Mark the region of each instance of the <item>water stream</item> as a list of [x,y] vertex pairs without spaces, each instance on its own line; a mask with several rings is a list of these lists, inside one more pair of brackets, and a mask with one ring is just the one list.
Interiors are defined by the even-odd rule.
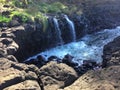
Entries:
[[56,47],[40,53],[34,56],[27,59],[28,60],[32,60],[30,59],[35,58],[39,55],[43,55],[46,59],[46,61],[48,57],[52,56],[56,56],[62,59],[66,54],[69,54],[73,56],[74,57],[73,61],[79,63],[77,64],[81,65],[83,60],[94,60],[99,63],[102,61],[102,57],[101,57],[103,53],[103,49],[104,45],[105,45],[110,42],[117,37],[120,36],[120,27],[118,27],[114,29],[106,29],[96,33],[88,35],[85,35],[82,39],[77,42],[73,42],[65,45],[59,46]]
[[63,44],[63,40],[61,36],[61,31],[59,27],[58,21],[54,16],[53,20],[56,32],[57,39],[60,44]]
[[74,24],[68,17],[69,16],[65,15],[64,16],[69,26],[69,28],[71,35],[73,43],[75,40],[76,42],[76,34]]

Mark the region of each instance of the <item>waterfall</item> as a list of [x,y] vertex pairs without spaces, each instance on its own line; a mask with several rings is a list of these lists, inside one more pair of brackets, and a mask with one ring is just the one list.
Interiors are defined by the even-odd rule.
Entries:
[[65,15],[64,16],[69,26],[70,34],[71,32],[72,41],[76,41],[76,34],[74,24],[68,17],[69,16]]
[[46,58],[46,60],[51,56],[57,56],[57,57],[62,59],[62,57],[63,59],[65,55],[68,54],[72,55],[75,58],[72,60],[80,65],[82,64],[83,60],[94,60],[99,63],[101,63],[102,62],[103,48],[106,44],[112,41],[117,37],[120,36],[120,27],[118,27],[114,29],[108,29],[102,30],[99,32],[94,33],[92,34],[88,34],[83,37],[80,41],[76,42],[72,42],[68,44],[60,46],[58,46],[54,48],[52,48],[44,52],[42,52],[38,54],[27,59],[25,62],[33,59],[37,58],[37,56],[41,55]]
[[53,21],[55,27],[56,33],[56,35],[58,40],[60,44],[63,44],[63,40],[61,36],[61,30],[60,30],[58,21],[54,16]]

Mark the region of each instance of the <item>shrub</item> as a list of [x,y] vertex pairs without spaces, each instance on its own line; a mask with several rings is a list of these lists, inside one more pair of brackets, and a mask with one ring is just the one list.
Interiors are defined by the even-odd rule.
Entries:
[[45,3],[41,3],[39,9],[40,7],[40,11],[44,13],[56,13],[65,11],[65,9],[69,8],[63,4],[59,2],[56,2],[52,4]]
[[15,16],[19,17],[23,23],[28,22],[26,21],[30,20],[30,15],[26,14],[28,13],[18,11],[15,11],[11,12],[11,13],[10,17],[13,18]]
[[6,0],[0,0],[0,3],[4,3],[2,4],[6,3]]
[[6,23],[11,21],[11,18],[10,18],[0,15],[0,22],[5,22]]
[[28,4],[28,0],[14,0],[12,1],[13,5],[15,5],[17,7],[22,8],[26,8]]

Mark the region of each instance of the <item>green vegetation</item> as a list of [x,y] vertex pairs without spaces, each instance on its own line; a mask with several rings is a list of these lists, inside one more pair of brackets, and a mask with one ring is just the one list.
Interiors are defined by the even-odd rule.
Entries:
[[45,3],[40,3],[40,11],[44,13],[53,13],[64,12],[69,8],[63,4],[59,2],[56,2],[51,4]]
[[29,21],[31,17],[30,16],[30,15],[24,12],[16,11],[12,11],[10,15],[10,18],[14,18],[12,17],[17,16],[22,19],[20,20],[24,23],[28,21],[28,19]]
[[11,18],[10,18],[0,15],[0,22],[5,22],[6,23],[11,21]]
[[2,16],[4,15],[0,15],[0,22],[6,22],[7,23],[11,21],[14,16],[16,16],[20,18],[22,20],[20,21],[24,23],[27,22],[29,20],[30,20],[31,17],[26,13],[21,12],[17,11],[12,11],[10,15],[8,16],[10,17]]
[[[76,6],[73,6],[65,4],[66,3],[63,3],[67,1],[61,2],[57,1],[53,2],[46,2],[43,0],[0,0],[0,6],[1,10],[5,10],[6,12],[6,10],[10,12],[10,15],[6,16],[8,17],[2,16],[2,12],[0,18],[0,22],[6,22],[6,23],[11,21],[13,17],[17,16],[18,17],[20,18],[23,23],[25,23],[30,20],[33,20],[34,22],[34,18],[38,18],[41,22],[43,25],[43,31],[45,31],[48,25],[48,22],[46,14],[52,14],[50,13],[54,14],[61,13],[66,13],[70,14],[72,12],[76,10]],[[7,8],[3,7],[3,5],[8,5],[9,7]]]
[[0,3],[5,4],[10,4],[8,5],[14,6],[21,7],[21,8],[28,4],[28,0],[0,0]]
[[6,0],[0,0],[0,3],[5,4],[6,2]]

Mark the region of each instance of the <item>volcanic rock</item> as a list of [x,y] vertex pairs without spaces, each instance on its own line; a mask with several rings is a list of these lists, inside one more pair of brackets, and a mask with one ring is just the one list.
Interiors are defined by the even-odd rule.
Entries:
[[120,90],[120,74],[119,76],[120,72],[120,66],[111,66],[109,67],[101,70],[95,71],[93,70],[89,71],[82,76],[71,85],[71,86],[64,88],[64,90]]
[[[66,65],[66,64],[54,62],[55,61],[50,61],[52,62],[47,63],[47,65],[44,65],[44,66],[40,68],[40,74],[41,76],[40,77],[45,87],[46,88],[47,87],[52,88],[52,86],[57,86],[55,87],[60,88],[70,85],[72,82],[73,84],[73,81],[77,79],[78,75],[77,77],[77,74],[74,69]],[[48,90],[48,89],[44,89],[47,90]]]
[[6,89],[5,90],[21,89],[33,89],[31,88],[38,90],[40,90],[41,87],[40,86],[37,80],[38,80],[37,72],[39,71],[38,68],[32,65],[27,66],[29,65],[27,65],[14,62],[11,61],[5,58],[0,58],[0,77],[1,75],[0,80],[0,90]]
[[103,55],[103,67],[114,65],[120,65],[120,44],[119,40],[120,42],[120,37],[119,37],[115,39],[113,39],[115,40],[111,42],[106,45],[105,44]]
[[73,67],[79,65],[77,63],[73,62],[73,59],[74,57],[68,54],[67,55],[66,54],[62,60],[62,62],[67,64],[68,65]]

